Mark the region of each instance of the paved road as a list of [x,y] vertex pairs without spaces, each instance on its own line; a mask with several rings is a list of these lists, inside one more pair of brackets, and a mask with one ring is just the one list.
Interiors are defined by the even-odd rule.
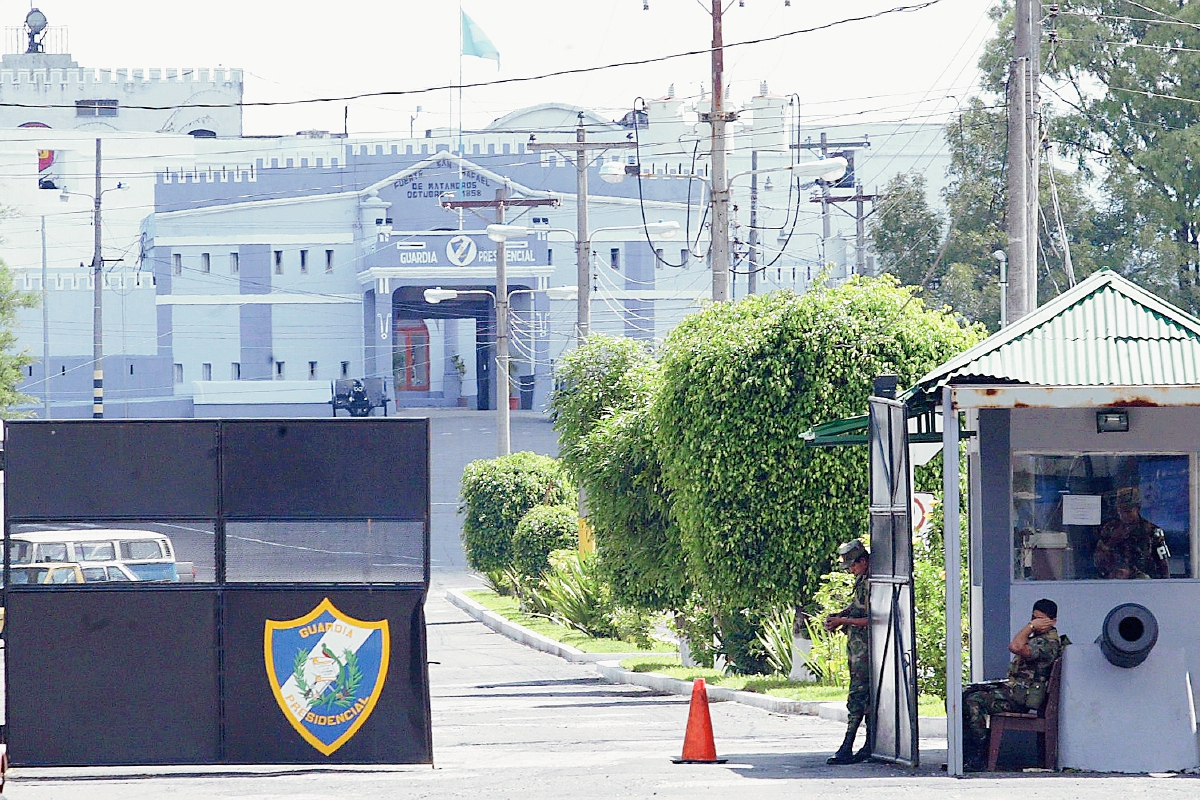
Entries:
[[[461,518],[457,514],[460,480],[464,466],[472,460],[495,457],[496,453],[495,413],[462,409],[407,409],[401,411],[401,416],[429,416],[432,424],[432,459],[431,563],[434,570],[459,570],[465,568],[465,559],[461,543]],[[514,411],[511,415],[511,442],[513,451],[530,450],[547,455],[557,455],[557,437],[547,415],[530,411]]]
[[[684,698],[657,695],[636,687],[603,685],[588,666],[573,665],[515,644],[472,621],[443,600],[439,590],[429,599],[428,612],[436,766],[323,770],[272,768],[225,770],[176,769],[138,776],[125,769],[14,770],[5,797],[34,800],[146,800],[150,798],[272,800],[329,800],[333,798],[549,798],[845,797],[865,793],[907,797],[1006,798],[1018,792],[1026,797],[1165,798],[1196,796],[1200,783],[1190,778],[1171,778],[1028,775],[952,780],[927,767],[914,773],[886,765],[826,766],[824,760],[841,738],[842,726],[812,717],[775,715],[731,703],[712,704],[718,751],[730,761],[722,766],[675,766],[668,759],[679,751],[688,708]],[[438,583],[460,584],[465,576],[442,575]],[[932,764],[942,753],[926,752]],[[937,743],[922,742],[927,751]]]

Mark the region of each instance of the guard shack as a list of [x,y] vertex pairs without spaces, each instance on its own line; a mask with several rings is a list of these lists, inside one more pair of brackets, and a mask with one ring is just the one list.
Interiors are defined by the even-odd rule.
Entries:
[[[1064,650],[1058,766],[1099,771],[1136,772],[1178,770],[1200,766],[1195,707],[1200,667],[1200,321],[1107,270],[1100,271],[1031,314],[929,373],[899,398],[908,406],[910,437],[928,443],[936,431],[942,442],[946,507],[958,505],[960,443],[965,439],[970,576],[970,681],[1003,679],[1010,657],[1007,645],[1039,597],[1058,603],[1058,629],[1074,643]],[[947,636],[949,772],[961,775],[960,638],[953,623]],[[861,441],[861,432],[844,420],[813,428],[809,443],[828,445]],[[958,551],[947,548],[947,619],[958,620]],[[947,514],[946,542],[958,539],[958,515]]]

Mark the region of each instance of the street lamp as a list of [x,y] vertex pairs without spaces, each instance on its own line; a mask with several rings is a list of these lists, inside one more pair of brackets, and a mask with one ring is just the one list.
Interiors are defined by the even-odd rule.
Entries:
[[61,202],[68,202],[71,195],[78,195],[93,198],[94,251],[92,264],[94,283],[93,312],[93,419],[102,419],[104,415],[103,390],[103,310],[102,306],[103,274],[103,258],[101,252],[101,208],[102,196],[109,191],[128,189],[126,184],[120,183],[106,191],[101,188],[101,139],[97,138],[95,142],[95,189],[93,195],[70,192],[64,188],[60,196]]
[[[464,295],[486,295],[492,298],[496,314],[497,338],[497,456],[509,455],[510,449],[510,410],[509,401],[508,300],[512,295],[543,292],[552,300],[573,300],[577,294],[576,287],[551,287],[543,289],[519,290],[509,293],[505,283],[497,282],[497,293],[485,289],[475,290],[457,290],[438,287],[426,289],[423,294],[426,303],[433,304],[455,300]],[[518,226],[489,225],[488,237],[500,243],[506,240],[505,229]],[[495,234],[498,238],[493,237],[492,227],[498,229]],[[514,236],[525,235],[517,232],[510,232]]]
[[1008,258],[1007,254],[1004,250],[998,249],[992,253],[992,257],[998,261],[1000,274],[999,279],[1000,301],[1000,325],[1001,329],[1006,328],[1008,323],[1007,294],[1008,287],[1007,266]]

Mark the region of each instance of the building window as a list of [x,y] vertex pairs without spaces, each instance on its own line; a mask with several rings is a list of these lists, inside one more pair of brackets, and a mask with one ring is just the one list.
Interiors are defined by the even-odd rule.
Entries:
[[548,266],[553,266],[553,249],[548,247],[547,252],[547,262]]
[[661,269],[664,265],[664,250],[661,248],[655,248],[656,260],[656,267]]
[[230,376],[231,374],[231,380],[241,380],[241,366],[239,362],[232,362]]
[[348,378],[350,371],[350,361],[342,361],[340,365],[340,376],[343,378]]
[[211,273],[211,259],[209,253],[201,253],[201,272],[206,273]]
[[328,248],[325,252],[325,273],[332,273],[334,264],[334,250]]
[[620,269],[620,248],[610,248],[610,265],[612,269]]
[[174,383],[181,384],[184,382],[184,370],[183,365],[179,363],[175,363],[173,366],[173,371]]
[[302,249],[300,252],[300,274],[308,274],[308,250]]
[[239,252],[231,252],[229,255],[229,266],[230,274],[238,274],[240,269],[239,256]]
[[212,381],[212,363],[202,363],[201,376],[201,381]]
[[274,273],[277,275],[283,275],[283,251],[277,249],[274,253]]
[[1180,454],[1112,453],[1013,453],[1012,470],[1012,508],[1015,579],[1019,581],[1105,579],[1110,580],[1192,578],[1190,457]]
[[76,117],[114,117],[118,116],[119,101],[114,99],[103,99],[101,100],[82,100],[76,101]]
[[182,255],[179,253],[174,253],[172,257],[172,270],[174,275],[178,276],[182,274]]
[[310,380],[315,380],[318,376],[318,361],[308,361],[308,376]]
[[275,361],[275,379],[280,380],[284,380],[286,376],[285,367],[285,361]]
[[688,266],[690,262],[691,258],[690,250],[687,248],[680,248],[680,264],[684,267]]

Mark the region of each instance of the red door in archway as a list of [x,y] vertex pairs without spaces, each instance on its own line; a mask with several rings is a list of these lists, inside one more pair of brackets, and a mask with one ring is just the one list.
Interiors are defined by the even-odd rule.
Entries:
[[430,391],[430,365],[429,332],[423,321],[399,319],[395,322],[393,341],[393,360],[394,386],[396,391]]

